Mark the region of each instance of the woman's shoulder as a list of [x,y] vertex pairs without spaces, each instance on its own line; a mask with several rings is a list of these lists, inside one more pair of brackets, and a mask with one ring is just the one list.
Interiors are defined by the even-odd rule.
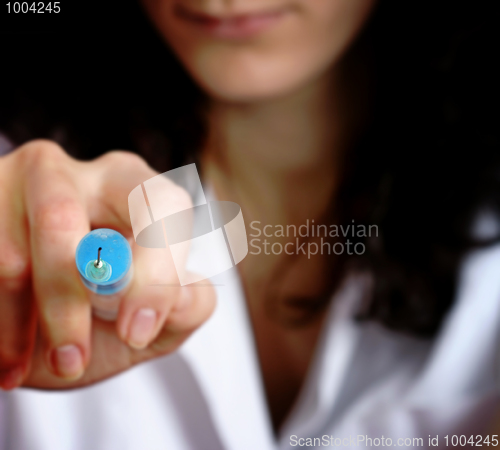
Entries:
[[454,304],[445,317],[442,325],[434,341],[424,369],[419,378],[417,393],[422,398],[431,399],[435,402],[440,400],[495,395],[498,390],[498,377],[500,346],[499,334],[500,326],[500,243],[470,251],[464,258],[457,274],[457,286]]
[[497,309],[500,305],[500,221],[496,214],[489,210],[481,210],[476,216],[471,231],[471,238],[479,242],[490,243],[486,245],[479,245],[467,252],[464,256],[457,272],[457,292],[455,305],[452,309],[451,316],[454,309],[458,309],[466,305],[477,313],[482,309],[486,308]]

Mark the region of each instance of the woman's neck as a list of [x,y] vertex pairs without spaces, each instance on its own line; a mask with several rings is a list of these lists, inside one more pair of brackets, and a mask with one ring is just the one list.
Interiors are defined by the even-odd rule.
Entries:
[[245,205],[245,209],[259,210],[260,214],[276,220],[294,223],[313,218],[322,212],[331,198],[338,184],[339,170],[346,142],[345,115],[341,114],[342,97],[339,84],[331,73],[300,90],[282,98],[250,104],[232,104],[216,101],[212,103],[209,114],[209,137],[203,156],[205,171],[225,198],[230,191],[232,198],[237,198]]
[[[359,88],[359,80],[355,80],[356,91],[350,90],[350,83],[343,83],[338,73],[330,73],[305,88],[286,97],[272,101],[241,105],[212,102],[209,118],[210,128],[208,141],[202,156],[204,176],[211,182],[219,199],[234,201],[241,206],[249,237],[249,255],[238,265],[253,330],[270,411],[275,429],[279,427],[293,403],[306,375],[320,331],[325,310],[324,301],[331,289],[332,258],[322,254],[309,258],[296,251],[293,255],[266,251],[264,241],[271,248],[292,244],[290,237],[266,232],[265,226],[277,227],[299,226],[323,216],[333,202],[340,183],[344,155],[363,117],[355,94],[364,94]],[[261,237],[255,239],[253,221],[260,222]]]

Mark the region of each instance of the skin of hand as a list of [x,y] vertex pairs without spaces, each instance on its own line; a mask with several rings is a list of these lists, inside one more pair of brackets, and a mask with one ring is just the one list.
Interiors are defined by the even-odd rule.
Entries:
[[[22,386],[43,389],[63,389],[84,386],[107,378],[141,362],[172,352],[209,318],[215,306],[215,290],[204,281],[202,286],[180,286],[171,256],[166,249],[147,249],[137,246],[133,240],[127,200],[132,188],[158,174],[137,155],[123,151],[112,151],[90,162],[73,160],[59,145],[50,141],[36,140],[26,144],[0,159],[0,210],[4,213],[0,225],[0,387],[7,390]],[[112,227],[126,236],[131,243],[134,262],[134,279],[123,294],[116,322],[106,322],[92,317],[90,295],[81,282],[74,259],[76,247],[83,236],[93,228]],[[180,187],[165,179],[170,198],[187,209],[191,207],[189,195]]]

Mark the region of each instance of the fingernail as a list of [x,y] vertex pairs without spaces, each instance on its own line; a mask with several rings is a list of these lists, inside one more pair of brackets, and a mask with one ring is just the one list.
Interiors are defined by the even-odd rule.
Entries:
[[2,390],[10,390],[20,386],[23,380],[24,374],[24,370],[22,367],[18,367],[11,370],[5,375],[2,377],[1,386]]
[[191,288],[185,287],[182,290],[178,300],[174,307],[175,312],[176,311],[181,311],[187,309],[190,305],[192,301],[193,297],[193,294]]
[[147,308],[144,308],[137,311],[132,320],[129,332],[128,342],[131,347],[138,349],[145,348],[153,337],[153,334],[155,330],[157,319],[157,314],[155,310]]
[[52,363],[59,376],[70,379],[77,379],[82,375],[84,370],[83,363],[83,358],[80,349],[74,345],[65,345],[54,350],[52,356]]

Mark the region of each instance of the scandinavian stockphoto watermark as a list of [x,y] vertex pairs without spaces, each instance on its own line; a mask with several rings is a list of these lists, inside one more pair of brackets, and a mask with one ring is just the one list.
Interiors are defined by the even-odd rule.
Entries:
[[251,250],[248,252],[252,255],[267,254],[279,255],[284,253],[288,255],[307,255],[308,259],[315,255],[339,255],[343,254],[354,255],[363,255],[367,249],[365,243],[360,242],[360,238],[375,238],[379,236],[378,225],[356,224],[353,219],[350,224],[344,225],[329,224],[331,225],[318,224],[313,220],[307,220],[305,224],[299,225],[264,225],[259,221],[254,221],[249,224],[252,231],[249,235],[251,239],[249,243]]

